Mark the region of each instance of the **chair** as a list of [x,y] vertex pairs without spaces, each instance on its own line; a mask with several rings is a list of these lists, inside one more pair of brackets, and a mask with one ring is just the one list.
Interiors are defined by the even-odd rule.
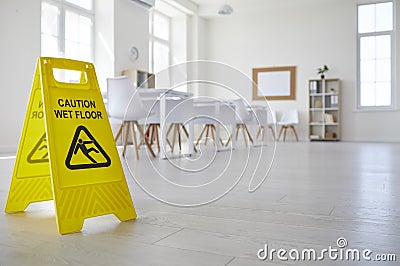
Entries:
[[141,124],[145,124],[146,128],[145,135],[150,145],[153,145],[153,143],[156,143],[158,152],[160,152],[160,141],[159,137],[160,125],[160,109],[159,102],[154,100],[155,99],[142,99],[142,102],[144,106],[145,110],[152,113],[153,115],[140,120],[139,123]]
[[277,124],[277,120],[276,111],[272,110],[270,111],[272,112],[268,112],[267,110],[268,115],[267,124],[268,128],[270,129],[272,134],[273,140],[276,140],[275,129]]
[[[247,107],[241,99],[237,99],[232,101],[233,102],[235,106],[236,118],[236,140],[238,140],[238,135],[241,128],[246,147],[248,146],[247,137],[251,143],[254,144],[253,138],[252,137],[246,125],[246,122],[250,122],[252,119],[252,117],[250,113],[247,109]],[[232,138],[232,136],[230,136],[225,146],[227,146],[230,142]]]
[[281,118],[281,119],[277,124],[282,127],[281,128],[278,136],[278,140],[279,140],[283,132],[284,136],[284,139],[282,140],[286,141],[286,137],[287,129],[291,129],[294,134],[297,141],[298,142],[299,141],[298,136],[296,131],[295,126],[299,123],[298,114],[297,110],[293,109],[292,110],[288,110],[284,112]]
[[[166,142],[174,153],[175,143],[178,142],[180,152],[182,149],[182,130],[185,135],[189,140],[189,132],[184,124],[189,120],[192,113],[192,101],[183,98],[181,99],[167,99],[166,104],[166,113],[167,111],[166,123],[170,124],[166,133],[167,137]],[[159,101],[152,99],[146,99],[143,101],[146,110],[149,110],[155,114],[143,121],[147,126],[146,134],[151,146],[155,140],[159,153],[160,151],[160,139],[159,135],[160,127],[160,105]],[[172,131],[172,141],[168,138]]]
[[261,141],[264,141],[265,135],[265,129],[268,125],[268,111],[265,107],[255,106],[254,108],[253,106],[252,116],[253,124],[258,126],[257,134],[256,136],[256,140],[261,139]]
[[146,118],[148,114],[144,107],[139,95],[136,91],[132,80],[126,76],[119,76],[121,77],[109,78],[107,80],[108,108],[108,113],[111,118],[115,118],[120,120],[121,124],[115,136],[116,141],[125,130],[125,134],[122,139],[123,147],[122,155],[125,156],[126,147],[128,142],[129,131],[131,131],[133,144],[135,148],[136,158],[139,159],[139,152],[138,154],[139,147],[137,140],[136,129],[148,148],[151,155],[155,158],[155,155],[144,134],[142,129],[139,124],[138,120]]
[[[189,133],[185,125],[192,117],[193,113],[193,100],[189,100],[184,98],[183,99],[167,100],[167,115],[166,122],[171,124],[170,125],[166,133],[167,137],[167,142],[171,148],[173,154],[176,141],[177,139],[180,153],[182,149],[182,136],[181,131],[186,135],[187,140],[189,140]],[[173,130],[171,142],[168,138],[170,134],[171,130]],[[196,146],[193,151],[197,152]]]
[[[219,114],[216,113],[216,104],[221,104],[217,102],[198,102],[194,104],[194,113],[196,114],[197,118],[194,120],[195,124],[203,125],[203,128],[196,142],[195,147],[197,147],[202,139],[205,133],[205,144],[206,146],[208,141],[211,137],[212,142],[216,145],[216,125],[218,122],[214,119],[218,119]],[[223,138],[219,138],[221,145],[224,146],[222,139]]]

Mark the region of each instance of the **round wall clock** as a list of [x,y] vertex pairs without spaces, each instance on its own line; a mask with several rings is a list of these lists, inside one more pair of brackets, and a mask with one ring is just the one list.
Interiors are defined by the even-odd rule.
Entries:
[[133,46],[132,46],[129,51],[130,53],[130,57],[132,61],[136,61],[139,57],[139,52],[137,48]]

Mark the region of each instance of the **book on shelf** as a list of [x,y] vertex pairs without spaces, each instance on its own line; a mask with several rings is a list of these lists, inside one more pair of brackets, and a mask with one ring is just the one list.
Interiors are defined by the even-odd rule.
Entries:
[[325,123],[330,124],[335,122],[334,119],[334,118],[333,114],[325,114]]
[[309,82],[309,86],[310,94],[313,94],[320,93],[320,90],[318,81],[314,80]]
[[328,139],[335,139],[336,138],[336,134],[333,132],[326,132],[325,134],[325,138]]
[[326,108],[330,108],[331,106],[331,99],[329,96],[325,98],[325,106]]
[[315,100],[314,104],[314,108],[322,108],[322,101],[320,100]]
[[320,136],[318,135],[310,135],[310,138],[311,140],[320,139]]
[[338,107],[338,95],[332,95],[331,98],[331,107]]

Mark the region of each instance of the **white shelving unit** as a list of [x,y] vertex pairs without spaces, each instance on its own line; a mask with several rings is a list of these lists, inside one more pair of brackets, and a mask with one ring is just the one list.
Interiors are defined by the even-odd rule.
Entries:
[[339,141],[341,136],[340,99],[340,79],[334,78],[328,79],[310,79],[308,83],[309,89],[309,137],[311,141]]

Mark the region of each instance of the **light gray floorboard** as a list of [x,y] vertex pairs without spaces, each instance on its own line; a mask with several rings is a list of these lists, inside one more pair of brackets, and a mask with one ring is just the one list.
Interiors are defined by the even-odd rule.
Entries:
[[[400,254],[400,144],[381,143],[296,143],[278,143],[275,161],[266,182],[254,193],[248,193],[247,189],[252,172],[256,170],[255,180],[260,181],[271,157],[271,147],[260,157],[263,164],[256,169],[260,147],[247,150],[243,147],[234,151],[217,153],[214,160],[205,147],[202,157],[193,162],[180,157],[172,160],[146,159],[146,152],[142,148],[140,161],[135,161],[133,152],[129,149],[127,162],[123,161],[124,169],[138,215],[137,221],[120,222],[112,215],[87,219],[81,232],[62,236],[57,233],[53,202],[31,204],[24,213],[12,214],[0,213],[0,266],[17,265],[218,265],[222,266],[297,265],[399,265]],[[348,242],[348,248],[371,249],[375,253],[393,253],[397,255],[397,262],[354,262],[334,261],[327,259],[318,262],[269,260],[261,261],[257,258],[257,251],[267,243],[269,248],[299,249],[312,248],[320,250],[329,246],[336,247],[336,239],[344,236]],[[199,207],[179,207],[168,205],[154,199],[140,189],[128,171],[128,166],[143,185],[162,198],[181,203],[195,203],[213,197],[228,187],[247,166],[241,180],[231,192],[218,201]],[[4,209],[14,163],[14,159],[0,159],[0,207]],[[197,186],[213,180],[215,174],[222,175],[211,187],[200,187],[195,189],[175,188],[160,178],[154,169],[158,169],[171,181],[187,186]],[[171,161],[182,167],[198,167],[209,161],[211,166],[197,173],[190,173],[173,166]],[[231,160],[227,169],[227,158]]]

